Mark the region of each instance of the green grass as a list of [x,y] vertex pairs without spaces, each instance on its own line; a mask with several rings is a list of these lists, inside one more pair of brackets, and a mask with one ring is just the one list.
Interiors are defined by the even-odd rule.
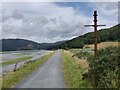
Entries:
[[4,65],[13,64],[17,62],[18,61],[24,61],[32,58],[32,56],[27,56],[13,60],[11,60],[4,62],[0,63],[0,64]]
[[26,77],[30,74],[32,73],[32,71],[36,70],[39,66],[49,59],[53,54],[54,53],[49,53],[51,54],[48,54],[38,59],[34,62],[30,63],[27,64],[26,67],[21,67],[20,70],[18,70],[14,72],[9,73],[6,75],[2,77],[2,88],[10,88],[15,86],[15,85]]
[[88,81],[84,80],[82,80],[83,76],[82,76],[85,72],[85,70],[79,67],[77,63],[75,62],[74,58],[73,58],[68,54],[66,52],[62,52],[62,65],[64,80],[67,88],[90,88],[91,86],[91,85]]

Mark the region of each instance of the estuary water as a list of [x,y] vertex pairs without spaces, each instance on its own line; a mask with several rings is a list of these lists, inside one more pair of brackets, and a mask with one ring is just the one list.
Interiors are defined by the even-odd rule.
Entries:
[[[8,61],[13,60],[27,56],[31,56],[33,57],[29,60],[36,60],[36,59],[41,57],[44,56],[44,55],[49,53],[53,51],[43,50],[25,50],[23,51],[9,51],[1,52],[0,55],[0,63]],[[9,65],[4,65],[0,66],[0,76],[4,73],[9,72],[7,71],[12,71],[14,68],[15,64],[7,64]],[[22,61],[18,63],[17,67],[18,67],[24,64],[26,61]]]

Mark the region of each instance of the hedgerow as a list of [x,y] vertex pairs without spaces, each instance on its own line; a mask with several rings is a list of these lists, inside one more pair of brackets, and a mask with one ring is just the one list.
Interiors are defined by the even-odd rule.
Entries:
[[119,47],[112,46],[108,47],[104,49],[99,50],[97,54],[97,57],[95,58],[92,56],[91,55],[88,59],[90,68],[86,74],[84,75],[85,79],[86,77],[93,82],[93,87],[109,88],[119,88],[120,86],[120,76],[119,78],[120,72],[120,60],[119,62],[120,58],[119,60],[120,54],[119,56],[120,52],[119,54],[120,47]]

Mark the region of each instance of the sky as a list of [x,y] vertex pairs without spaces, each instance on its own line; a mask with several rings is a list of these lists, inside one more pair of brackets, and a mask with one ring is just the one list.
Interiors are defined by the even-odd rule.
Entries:
[[[84,27],[84,25],[89,24],[93,24],[93,11],[96,10],[98,11],[98,24],[106,24],[106,26],[104,27],[98,27],[98,31],[99,30],[103,28],[108,28],[118,24],[118,5],[117,0],[115,1],[117,2],[96,2],[93,0],[87,0],[87,2],[56,2],[53,0],[50,1],[52,2],[16,2],[15,1],[13,2],[2,2],[2,6],[0,6],[1,10],[0,13],[0,17],[2,17],[0,21],[0,33],[3,35],[0,35],[0,38],[7,38],[5,39],[12,38],[17,38],[30,40],[35,41],[39,43],[43,43],[47,42],[50,43],[65,40],[69,40],[73,38],[77,37],[86,33],[89,32],[93,31],[93,27]],[[69,0],[65,0],[67,1]],[[113,0],[109,0],[111,1]]]

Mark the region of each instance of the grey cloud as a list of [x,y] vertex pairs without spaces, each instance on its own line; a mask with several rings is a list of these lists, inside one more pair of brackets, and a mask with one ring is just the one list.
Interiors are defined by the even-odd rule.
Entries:
[[[31,16],[27,17],[29,16],[24,16],[24,18],[22,17],[18,19],[18,17],[17,18],[13,17],[12,17],[14,21],[22,20],[21,24],[23,25],[21,27],[13,26],[9,25],[11,24],[5,23],[8,21],[4,22],[3,31],[3,36],[10,35],[11,33],[11,36],[15,36],[15,35],[19,37],[33,38],[37,40],[36,38],[40,39],[42,41],[46,40],[50,41],[57,40],[57,38],[61,40],[67,38],[67,39],[72,37],[74,36],[78,36],[83,33],[82,30],[83,30],[82,26],[84,26],[84,23],[80,23],[76,20],[80,18],[81,17],[76,18],[70,22],[67,22],[63,17],[65,16],[61,17],[53,17],[49,18],[45,16]],[[20,16],[17,14],[16,14],[16,16]],[[9,22],[9,19],[8,20]],[[13,32],[10,32],[11,31]]]
[[57,23],[57,19],[56,18],[52,18],[50,19],[53,24],[56,24]]
[[11,18],[18,19],[23,19],[24,18],[24,14],[22,12],[14,11],[10,11],[8,12],[7,10],[3,10],[2,15],[2,22],[4,22]]
[[[74,37],[79,36],[85,33],[86,32],[90,31],[92,29],[87,29],[83,26],[86,24],[91,24],[91,19],[88,18],[90,17],[84,16],[81,14],[79,14],[79,15],[75,13],[77,11],[72,8],[66,7],[62,7],[52,4],[54,3],[50,3],[44,4],[46,3],[41,3],[39,4],[34,4],[34,8],[30,7],[33,4],[29,4],[29,8],[24,8],[23,13],[22,10],[23,9],[22,4],[20,5],[19,5],[21,10],[18,9],[18,11],[14,10],[4,11],[3,18],[3,28],[2,32],[3,34],[3,38],[21,38],[38,41],[39,42],[53,42],[68,39],[70,39]],[[31,8],[32,9],[31,13],[25,12],[25,10],[30,12]],[[35,8],[36,13],[32,13]],[[19,7],[15,6],[18,8],[20,8]],[[11,13],[8,15],[6,14]],[[104,23],[106,21],[105,19]],[[25,3],[24,4],[25,6]]]
[[17,11],[14,11],[11,17],[12,17],[16,19],[23,19],[24,17],[25,16],[21,13]]

